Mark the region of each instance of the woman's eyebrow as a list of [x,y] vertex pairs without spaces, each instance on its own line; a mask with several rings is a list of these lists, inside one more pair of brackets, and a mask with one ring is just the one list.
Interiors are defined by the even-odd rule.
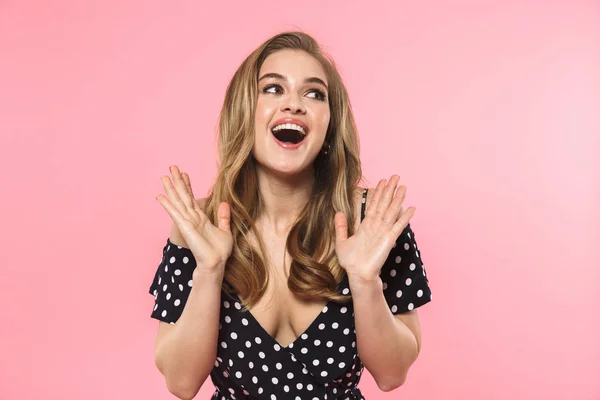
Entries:
[[[273,78],[282,80],[286,81],[287,77],[283,75],[276,73],[267,73],[258,79],[258,81],[268,78]],[[321,79],[317,77],[309,77],[311,78],[306,78],[304,82],[307,83],[316,83],[322,85],[326,88],[328,89],[328,87],[326,83]]]

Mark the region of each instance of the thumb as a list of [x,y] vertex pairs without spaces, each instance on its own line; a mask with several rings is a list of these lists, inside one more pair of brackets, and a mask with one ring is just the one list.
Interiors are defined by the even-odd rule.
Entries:
[[347,239],[348,235],[348,228],[347,219],[343,213],[344,212],[337,212],[335,215],[335,224],[336,244]]
[[227,232],[231,232],[230,223],[230,208],[228,203],[224,202],[219,204],[217,215],[218,223],[218,228],[222,230]]

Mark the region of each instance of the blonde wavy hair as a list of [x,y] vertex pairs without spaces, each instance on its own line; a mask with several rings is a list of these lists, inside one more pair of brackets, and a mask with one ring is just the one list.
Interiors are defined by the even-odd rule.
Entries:
[[[251,152],[254,144],[255,130],[254,120],[258,91],[258,74],[263,63],[268,56],[280,50],[289,49],[305,51],[320,63],[327,77],[329,90],[330,120],[325,140],[330,146],[327,154],[320,153],[314,161],[314,183],[309,201],[299,215],[288,235],[286,245],[292,260],[288,280],[289,290],[303,298],[323,298],[339,302],[347,301],[350,297],[341,295],[336,290],[346,273],[339,264],[334,250],[335,240],[334,216],[339,210],[347,216],[350,235],[354,233],[355,215],[354,193],[362,178],[357,131],[348,95],[334,62],[311,36],[301,32],[284,32],[269,39],[247,57],[236,71],[227,89],[219,120],[218,144],[219,162],[218,176],[205,204],[206,213],[212,222],[216,224],[218,205],[226,201],[231,207],[231,229],[234,241],[233,250],[225,268],[223,287],[228,294],[238,294],[247,309],[255,304],[264,294],[269,278],[265,257],[265,245],[254,223],[263,209],[256,172],[256,162]],[[259,249],[254,248],[248,239],[249,231],[254,234],[259,244]]]

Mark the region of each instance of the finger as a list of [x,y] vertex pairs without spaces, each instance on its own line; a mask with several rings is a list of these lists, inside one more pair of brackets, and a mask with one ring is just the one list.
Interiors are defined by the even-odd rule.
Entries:
[[407,210],[403,212],[398,220],[392,227],[392,231],[397,239],[399,237],[410,221],[416,211],[415,207],[410,206]]
[[405,199],[406,191],[406,186],[401,185],[398,189],[394,198],[390,206],[386,212],[383,218],[386,224],[391,225],[397,221],[402,212],[402,205]]
[[171,180],[169,176],[162,176],[161,180],[163,187],[170,202],[172,207],[176,208],[179,212],[183,216],[187,217],[188,213],[185,205],[179,196],[179,195]]
[[177,166],[173,164],[170,169],[172,175],[175,188],[181,200],[185,206],[189,209],[193,209],[192,197],[188,191],[186,184]]
[[394,196],[399,179],[399,175],[393,175],[388,182],[385,187],[382,194],[380,201],[379,201],[376,214],[379,216],[383,217],[388,209],[392,200]]
[[341,212],[336,212],[334,220],[336,240],[336,244],[347,239],[348,235],[348,225],[346,216]]
[[195,198],[191,184],[190,179],[188,174],[184,172],[183,174],[182,172],[182,177],[186,186],[187,190],[190,195],[192,199],[196,199]]
[[385,186],[386,182],[387,181],[383,179],[379,181],[378,185],[377,185],[372,198],[367,208],[365,215],[365,217],[372,217],[376,215],[376,212],[378,205],[379,200],[381,196],[382,191]]
[[217,215],[218,215],[218,228],[222,230],[227,232],[231,232],[230,219],[231,214],[229,204],[225,202],[219,204]]

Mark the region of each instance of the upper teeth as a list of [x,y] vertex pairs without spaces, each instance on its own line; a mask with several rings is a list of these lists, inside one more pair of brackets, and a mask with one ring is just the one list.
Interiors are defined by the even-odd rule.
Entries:
[[300,126],[292,123],[288,123],[284,124],[281,124],[274,127],[272,129],[273,132],[283,129],[291,129],[299,131],[300,133],[304,135],[306,134],[303,127]]

